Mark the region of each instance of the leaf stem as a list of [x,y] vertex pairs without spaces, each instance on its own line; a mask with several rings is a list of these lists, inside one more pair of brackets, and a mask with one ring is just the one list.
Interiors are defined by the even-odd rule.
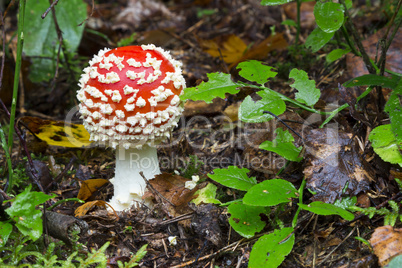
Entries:
[[[306,180],[304,177],[303,180],[299,189],[299,204],[303,204],[303,195],[304,189],[306,185]],[[297,224],[297,219],[299,214],[301,210],[301,207],[299,206],[296,212],[292,222],[292,227],[295,228]]]
[[251,85],[240,81],[235,83],[241,87],[250,87],[259,89],[264,90],[268,90],[273,93],[275,94],[283,100],[293,104],[298,107],[308,111],[322,115],[327,115],[332,113],[330,112],[325,112],[317,110],[311,107],[305,105],[297,101],[287,97],[280,93],[266,87],[263,86]]
[[[13,171],[11,159],[6,139],[4,133],[1,123],[0,124],[0,134],[1,144],[5,152],[6,159],[8,168],[9,176],[8,184],[9,186],[13,184]],[[7,187],[6,190],[7,194],[11,189],[11,187]]]
[[297,29],[295,40],[295,47],[297,47],[299,42],[300,31],[301,27],[301,18],[300,13],[301,5],[302,1],[300,0],[296,0],[297,6],[297,24],[296,31]]
[[[320,129],[321,128],[325,125],[331,120],[341,111],[346,108],[350,107],[349,104],[346,103],[331,112],[329,116],[330,117],[327,117],[325,121],[320,125]],[[357,97],[356,102],[356,103],[362,99],[363,98],[367,96],[374,88],[373,86],[369,86],[361,95]]]
[[61,204],[64,203],[72,201],[80,203],[84,203],[86,202],[77,198],[65,198],[67,199],[63,199],[58,201],[49,207],[48,206],[47,210],[51,210]]

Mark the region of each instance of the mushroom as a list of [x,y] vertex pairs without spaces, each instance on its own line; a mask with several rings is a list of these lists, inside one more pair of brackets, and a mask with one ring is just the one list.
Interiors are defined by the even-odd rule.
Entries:
[[141,170],[148,180],[160,173],[156,145],[168,138],[178,121],[183,110],[183,106],[179,97],[185,87],[185,81],[182,75],[181,63],[173,59],[169,52],[153,45],[143,45],[141,46],[130,46],[113,49],[103,49],[89,61],[89,67],[85,68],[79,83],[80,89],[77,94],[81,116],[84,120],[83,124],[90,134],[90,140],[103,144],[108,147],[117,148],[116,157],[115,177],[111,180],[114,186],[114,195],[109,203],[117,212],[129,208],[138,201],[142,201],[142,197],[146,189],[146,183],[140,174]]

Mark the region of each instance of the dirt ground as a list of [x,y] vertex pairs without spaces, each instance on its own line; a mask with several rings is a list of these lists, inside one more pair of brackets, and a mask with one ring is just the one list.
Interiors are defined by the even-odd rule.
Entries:
[[[263,220],[269,223],[261,233],[250,239],[243,238],[230,227],[226,208],[211,204],[195,205],[191,203],[194,192],[210,182],[218,186],[218,199],[225,202],[237,199],[241,193],[213,182],[206,176],[214,169],[234,165],[247,168],[259,181],[275,178],[278,171],[284,168],[280,176],[299,187],[307,167],[315,166],[308,154],[301,163],[292,163],[286,166],[283,158],[273,153],[259,149],[258,145],[273,138],[273,130],[277,127],[285,128],[280,122],[258,123],[243,123],[238,120],[237,114],[240,103],[247,95],[255,96],[255,89],[243,87],[238,94],[215,100],[212,104],[188,101],[185,105],[185,111],[171,139],[158,149],[160,163],[164,178],[151,183],[156,189],[164,189],[163,195],[169,202],[153,193],[154,208],[142,206],[116,215],[99,206],[90,207],[77,221],[83,230],[89,230],[81,235],[79,240],[87,249],[99,247],[111,240],[109,267],[117,267],[116,260],[125,260],[142,246],[148,244],[147,253],[141,263],[141,267],[246,267],[253,244],[261,235],[271,232],[273,215],[264,215]],[[183,72],[188,88],[208,79],[206,73],[217,72],[231,73],[234,80],[240,79],[236,65],[242,61],[252,59],[260,60],[279,71],[277,76],[268,87],[294,99],[294,91],[289,85],[288,73],[293,67],[305,70],[321,91],[321,98],[316,108],[328,108],[332,104],[345,104],[345,97],[337,86],[352,78],[366,73],[361,63],[350,54],[331,64],[325,63],[325,57],[331,49],[323,49],[315,53],[292,45],[295,40],[296,28],[281,24],[286,19],[296,19],[296,4],[292,3],[281,6],[261,6],[259,0],[177,0],[163,1],[149,0],[105,1],[99,0],[93,5],[87,0],[89,17],[83,37],[77,53],[83,66],[101,49],[115,46],[118,41],[135,33],[133,44],[154,44],[170,51],[174,58],[183,62]],[[368,246],[353,238],[359,236],[368,240],[374,229],[383,224],[380,217],[369,218],[359,215],[351,223],[334,216],[319,216],[303,211],[299,218],[294,249],[280,267],[377,267],[377,259]],[[114,175],[114,153],[112,149],[91,147],[86,149],[49,146],[33,137],[23,128],[28,137],[28,150],[42,159],[34,161],[36,167],[44,165],[39,182],[46,186],[46,191],[56,193],[60,199],[77,197],[84,181],[91,179],[111,179]],[[332,122],[343,132],[353,135],[344,137],[355,155],[351,159],[362,163],[370,178],[363,183],[350,182],[346,195],[358,196],[358,203],[363,206],[379,206],[391,198],[397,202],[402,199],[393,178],[401,175],[401,170],[381,161],[366,144],[369,127],[346,108]],[[24,78],[24,93],[19,102],[18,116],[32,116],[50,120],[63,120],[70,109],[79,103],[75,98],[78,86],[69,80],[69,70],[61,69],[55,84],[49,91],[50,83],[35,84]],[[308,142],[314,143],[322,134],[317,129],[323,117],[306,126],[302,123],[312,117],[309,112],[289,108],[281,117]],[[372,7],[366,7],[364,0],[354,4],[360,12],[352,19],[360,33],[368,39],[388,21]],[[302,44],[315,26],[312,1],[302,4],[300,40]],[[114,194],[111,183],[105,183],[87,196],[86,202],[106,201]],[[339,185],[331,182],[326,185],[325,194],[314,197],[331,203],[342,194]],[[73,216],[80,205],[69,201],[52,210],[63,215]],[[359,112],[370,121],[375,115],[374,98],[370,97],[365,100],[366,109]],[[298,206],[290,204],[284,210],[276,212],[285,223],[290,222]],[[13,156],[14,165],[27,163],[16,138]],[[199,175],[201,183],[193,190],[184,189],[184,182],[193,175]],[[11,86],[11,68],[5,68],[3,87]],[[28,74],[29,58],[24,58],[23,73]],[[388,68],[402,68],[399,64],[390,59]],[[11,97],[2,90],[0,97],[7,103]],[[313,200],[312,194],[305,190],[305,200]],[[356,88],[349,95],[358,96],[362,89]],[[176,237],[177,244],[170,243],[168,237]],[[191,162],[191,156],[197,156],[199,162]],[[57,224],[59,215],[48,224]],[[300,138],[294,135],[297,145],[301,144]],[[329,174],[336,174],[340,170],[328,170]],[[59,238],[69,240],[62,232]],[[108,41],[95,31],[108,36]],[[3,114],[2,123],[7,120]]]

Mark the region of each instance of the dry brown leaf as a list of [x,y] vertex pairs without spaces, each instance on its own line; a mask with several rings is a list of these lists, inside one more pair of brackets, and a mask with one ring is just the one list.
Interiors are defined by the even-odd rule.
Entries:
[[224,61],[229,64],[238,61],[243,55],[247,48],[247,46],[242,39],[237,36],[232,34],[228,36],[220,36],[216,38],[210,40],[206,40],[200,39],[198,40],[203,50],[209,54],[213,57],[217,57],[218,58],[222,56]]
[[379,263],[382,266],[386,265],[392,258],[398,255],[402,254],[402,229],[395,229],[391,226],[381,226],[383,227],[376,228],[369,241],[373,249],[376,256],[378,257]]
[[345,190],[345,194],[354,196],[369,189],[369,182],[373,177],[373,173],[372,169],[365,161],[362,157],[354,138],[352,140],[352,134],[341,132],[336,129],[326,128],[328,129],[314,129],[304,134],[305,138],[306,151],[305,156],[306,163],[303,171],[306,177],[308,188],[316,193],[311,199],[315,201],[323,201],[329,203],[333,203]]
[[100,187],[109,182],[108,180],[102,179],[88,179],[90,180],[81,181],[81,186],[79,192],[77,196],[78,199],[85,200],[89,199],[92,195],[92,194],[96,192]]
[[[185,187],[185,182],[189,180],[181,176],[168,173],[164,173],[159,175],[156,175],[154,179],[149,180],[149,182],[155,190],[159,192],[164,198],[174,205],[174,207],[164,201],[163,201],[168,207],[169,212],[172,216],[176,216],[191,211],[188,206],[188,204],[194,197],[195,199],[194,193],[198,190],[198,186],[191,190],[186,188]],[[145,193],[143,198],[147,198],[148,196],[153,195],[151,190]]]
[[183,113],[183,116],[187,117],[196,115],[201,114],[214,114],[222,112],[223,109],[226,104],[226,101],[220,98],[216,98],[214,99],[213,99],[212,103],[207,103],[204,101],[193,101],[189,100],[185,103],[184,107],[185,109]]
[[[398,73],[402,73],[402,56],[400,50],[402,46],[402,31],[398,31],[393,40],[387,52],[386,59],[386,68],[394,72]],[[368,73],[368,72],[363,61],[360,57],[355,56],[351,53],[349,53],[346,58],[349,75],[352,77],[356,77],[361,76]],[[371,36],[366,39],[362,42],[365,49],[369,57],[374,60],[376,56],[377,50],[377,45],[380,39],[385,35],[386,27]]]
[[239,120],[238,116],[238,112],[241,104],[241,102],[237,102],[230,105],[223,111],[223,114],[230,118],[231,122],[235,122]]
[[[301,28],[304,29],[313,29],[316,25],[315,19],[313,11],[314,11],[315,1],[311,2],[302,2],[300,8],[300,16]],[[283,5],[282,6],[287,17],[295,21],[297,20],[297,2],[294,2]]]
[[97,200],[89,202],[88,202],[78,207],[75,211],[75,217],[82,217],[87,214],[89,210],[90,210],[95,206],[100,206],[104,208],[106,208],[107,203],[105,201],[101,200]]
[[266,58],[268,53],[274,50],[282,50],[287,48],[288,44],[286,40],[284,39],[284,35],[281,33],[277,33],[277,34],[269,36],[269,37],[262,41],[254,45],[236,61],[232,63],[229,67],[229,69],[230,69],[235,66],[239,63],[248,60],[252,59],[257,60],[262,60]]

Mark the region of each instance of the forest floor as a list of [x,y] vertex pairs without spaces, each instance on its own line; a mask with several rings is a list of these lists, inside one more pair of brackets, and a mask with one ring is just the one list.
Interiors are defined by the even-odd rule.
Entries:
[[[113,178],[115,157],[112,149],[95,147],[85,148],[71,148],[49,145],[27,133],[28,149],[34,156],[34,166],[40,170],[40,183],[47,186],[46,193],[56,193],[59,199],[80,197],[93,204],[77,215],[76,209],[82,205],[71,201],[58,206],[52,210],[59,214],[78,217],[89,231],[80,235],[79,241],[88,249],[101,247],[107,241],[111,241],[109,267],[117,267],[116,260],[125,260],[142,246],[148,243],[147,252],[141,263],[141,267],[247,267],[250,252],[254,243],[261,235],[271,232],[274,216],[266,215],[261,218],[269,224],[253,238],[245,239],[232,229],[228,221],[230,216],[225,207],[212,204],[193,205],[194,192],[209,183],[214,183],[218,188],[218,199],[225,203],[241,197],[241,193],[212,181],[206,176],[214,169],[234,165],[248,169],[258,182],[279,177],[299,187],[308,168],[314,168],[313,156],[307,154],[301,163],[286,163],[285,159],[272,152],[261,150],[258,146],[264,141],[273,139],[275,127],[285,128],[277,119],[266,123],[244,123],[238,120],[238,108],[246,96],[256,96],[253,88],[242,88],[238,94],[215,100],[210,104],[201,101],[185,103],[185,111],[171,139],[163,144],[158,151],[163,176],[151,183],[165,198],[155,197],[153,209],[144,206],[116,214],[107,212],[102,201],[108,201],[113,194],[113,185],[103,182]],[[288,74],[292,68],[305,70],[321,91],[321,97],[315,108],[324,110],[344,104],[346,96],[359,96],[364,89],[356,87],[345,95],[339,89],[341,84],[353,78],[367,73],[361,60],[349,54],[328,65],[325,58],[331,50],[331,45],[314,53],[302,46],[294,46],[296,29],[281,23],[289,19],[296,20],[296,3],[279,6],[262,6],[259,0],[226,0],[120,1],[97,1],[94,6],[87,0],[89,17],[78,51],[79,66],[83,66],[101,49],[115,46],[118,41],[134,34],[133,44],[154,44],[170,51],[174,58],[183,62],[183,72],[188,88],[207,80],[207,73],[216,72],[231,73],[234,80],[240,79],[236,65],[245,60],[259,60],[277,70],[278,76],[269,83],[268,87],[294,99],[294,89],[289,86]],[[384,162],[375,155],[368,143],[369,125],[364,120],[374,122],[376,98],[372,96],[365,100],[362,110],[358,112],[345,109],[331,121],[331,128],[339,130],[341,141],[347,145],[351,154],[346,156],[351,162],[360,163],[366,178],[360,182],[352,175],[350,181],[341,175],[346,167],[324,168],[327,176],[318,169],[313,171],[319,175],[310,177],[310,190],[315,182],[326,189],[314,196],[306,190],[304,200],[333,202],[342,196],[357,196],[357,203],[363,207],[382,207],[390,199],[399,202],[402,198],[394,179],[402,177],[401,169]],[[357,214],[354,221],[346,221],[337,216],[321,216],[305,211],[299,216],[295,246],[280,267],[377,267],[377,258],[368,246],[354,237],[360,237],[369,240],[375,228],[383,225],[383,218],[377,216],[371,219]],[[24,92],[18,103],[18,115],[29,128],[36,125],[27,116],[50,120],[64,120],[67,114],[78,102],[75,97],[78,86],[69,82],[69,70],[62,68],[55,83],[33,83],[24,77]],[[367,7],[364,1],[358,1],[353,21],[360,34],[365,37],[364,43],[371,57],[375,57],[375,45],[388,18],[375,7]],[[279,117],[311,144],[321,139],[323,132],[318,128],[325,118],[314,117],[307,111],[290,108]],[[300,44],[304,42],[315,26],[312,1],[302,4]],[[401,73],[400,49],[402,37],[399,33],[390,49],[400,56],[389,58],[387,68]],[[21,147],[16,138],[12,155],[13,166],[30,169]],[[290,222],[297,206],[290,204],[278,215],[284,223]],[[86,194],[81,192],[86,180],[103,179],[101,184],[93,186],[96,190]],[[200,182],[194,190],[187,190],[183,185],[195,175],[200,177]],[[12,87],[12,71],[5,69],[3,87]],[[29,58],[25,58],[22,73],[28,74]],[[7,104],[11,96],[3,91],[0,96]],[[298,146],[303,142],[297,135],[293,135]],[[170,243],[168,237],[176,237],[177,244]],[[2,123],[8,120],[3,114]],[[66,234],[58,234],[67,240]]]

